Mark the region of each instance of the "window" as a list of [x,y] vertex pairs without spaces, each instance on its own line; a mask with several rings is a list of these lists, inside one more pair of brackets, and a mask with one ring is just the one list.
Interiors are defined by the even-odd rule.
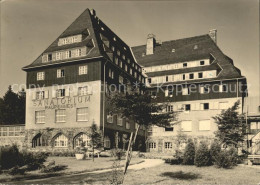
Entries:
[[192,73],[189,74],[189,79],[194,79],[194,74]]
[[120,62],[120,67],[123,68],[123,63],[120,59],[119,64]]
[[47,146],[47,144],[44,139],[43,140],[42,133],[41,135],[40,133],[36,135],[32,140],[32,148],[38,147],[41,146]]
[[40,91],[36,92],[36,99],[39,100],[44,99],[45,95],[45,92],[43,91]]
[[82,108],[77,108],[77,121],[88,121],[88,108],[86,107]]
[[91,141],[90,137],[86,134],[85,133],[81,133],[77,135],[74,139],[74,147],[80,147],[82,143],[86,143],[85,144],[87,147],[90,146],[90,141]]
[[120,51],[118,49],[117,54],[118,55],[120,56]]
[[183,88],[182,91],[182,95],[190,95],[190,91],[189,88]]
[[126,129],[130,129],[130,122],[128,121],[126,121]]
[[200,87],[200,93],[203,94],[209,93],[209,86],[205,85],[207,86],[204,86]]
[[54,147],[67,147],[68,142],[68,138],[64,135],[62,134],[60,134],[56,136],[54,142]]
[[165,149],[172,149],[172,142],[165,142]]
[[114,71],[111,69],[109,69],[109,77],[113,79],[114,79]]
[[183,74],[183,80],[185,80],[185,74]]
[[82,52],[81,49],[76,49],[76,57],[81,56]]
[[125,63],[125,70],[127,73],[128,67]]
[[115,60],[115,64],[118,65],[118,58],[116,57],[113,59]]
[[168,82],[168,76],[166,76],[165,79],[166,82]]
[[165,132],[173,132],[174,128],[172,127],[165,127]]
[[166,107],[166,112],[173,112],[173,105],[170,105]]
[[156,143],[154,142],[150,142],[149,145],[150,150],[151,149],[155,149],[156,147]]
[[83,96],[88,94],[88,86],[83,86],[85,87],[79,87],[78,90],[78,94],[79,96]]
[[37,72],[37,81],[42,80],[46,79],[45,78],[45,73],[43,72]]
[[205,65],[205,61],[203,60],[204,61],[200,61],[200,65]]
[[189,104],[185,104],[185,111],[190,111],[191,109],[191,105]]
[[87,74],[88,70],[87,72],[88,68],[87,65],[83,65],[85,66],[79,66],[79,75]]
[[260,123],[256,122],[251,122],[250,125],[250,129],[255,130],[260,129]]
[[210,120],[200,120],[199,123],[199,130],[202,131],[209,131],[210,129]]
[[61,60],[61,52],[57,52],[56,55],[56,60]]
[[119,83],[123,84],[124,79],[123,78],[122,76],[119,76]]
[[110,148],[111,146],[111,142],[109,137],[107,136],[105,136],[104,139],[104,148]]
[[59,109],[61,110],[56,110],[55,113],[55,119],[57,123],[60,122],[66,122],[66,110],[64,109]]
[[111,46],[112,51],[115,51],[115,47],[113,46]]
[[201,103],[200,106],[201,106],[201,110],[208,110],[209,108],[209,103]]
[[48,61],[52,61],[52,54],[48,54]]
[[201,72],[198,73],[198,78],[203,78],[203,73]]
[[125,60],[125,55],[122,55],[123,60]]
[[65,70],[63,69],[58,69],[57,72],[57,78],[60,78],[65,76]]
[[35,111],[35,123],[45,123],[45,110],[40,110],[42,111]]
[[134,74],[133,73],[133,71],[131,67],[130,69],[130,75]]
[[66,59],[70,57],[70,55],[69,51],[65,51],[65,57]]
[[187,67],[187,63],[183,63],[183,68],[186,68]]
[[109,114],[107,116],[107,122],[109,123],[113,123],[113,115]]
[[192,121],[182,121],[181,124],[182,131],[189,132],[187,131],[192,131]]
[[219,92],[227,92],[227,85],[225,84],[226,85],[222,84],[220,85],[219,86]]
[[219,102],[219,109],[228,109],[228,102]]
[[58,99],[60,97],[65,97],[65,89],[59,89],[56,91]]
[[117,125],[122,126],[123,126],[123,118],[120,116],[118,116],[117,119]]

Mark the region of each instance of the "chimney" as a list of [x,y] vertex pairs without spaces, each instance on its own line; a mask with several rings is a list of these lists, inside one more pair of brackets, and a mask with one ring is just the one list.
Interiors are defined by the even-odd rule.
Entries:
[[156,43],[155,36],[154,34],[148,34],[147,40],[146,51],[146,55],[150,55],[154,53],[154,48]]
[[95,16],[96,15],[96,11],[94,9],[90,9],[90,11],[91,15]]
[[217,29],[212,29],[209,31],[209,35],[214,42],[217,43]]

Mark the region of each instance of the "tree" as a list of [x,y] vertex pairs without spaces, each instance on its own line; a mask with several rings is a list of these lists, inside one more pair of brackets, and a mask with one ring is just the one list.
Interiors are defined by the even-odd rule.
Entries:
[[125,117],[137,124],[137,127],[133,136],[133,138],[129,145],[126,157],[128,161],[126,165],[125,172],[126,174],[127,167],[129,164],[131,159],[131,155],[132,147],[135,142],[140,126],[144,126],[147,128],[152,125],[162,126],[164,127],[169,126],[169,123],[174,120],[175,116],[174,112],[163,112],[167,105],[166,103],[160,104],[153,102],[151,96],[147,93],[141,94],[133,91],[129,93],[117,93],[111,94],[108,98],[108,112],[111,114],[120,114]]
[[97,148],[101,147],[102,145],[102,137],[100,133],[97,128],[97,125],[93,122],[90,128],[90,136],[89,134],[90,140],[90,145],[92,148],[92,158],[94,162],[94,149]]
[[194,163],[197,167],[206,166],[210,165],[210,153],[208,149],[208,147],[205,142],[201,142],[197,150],[196,151],[195,156]]
[[188,139],[188,142],[185,148],[183,160],[183,164],[188,165],[192,165],[194,164],[195,152],[195,146],[193,141],[191,140],[193,139]]
[[241,102],[238,101],[234,103],[234,105],[226,110],[224,110],[218,115],[213,117],[218,127],[218,131],[216,133],[215,131],[215,136],[223,143],[227,146],[233,146],[237,148],[239,143],[243,141],[246,134],[246,124],[243,120],[243,115],[238,113],[237,111]]
[[26,95],[24,89],[21,91],[17,93],[14,93],[10,85],[8,88],[8,89],[3,98],[0,98],[0,124],[24,124],[25,122],[25,97]]

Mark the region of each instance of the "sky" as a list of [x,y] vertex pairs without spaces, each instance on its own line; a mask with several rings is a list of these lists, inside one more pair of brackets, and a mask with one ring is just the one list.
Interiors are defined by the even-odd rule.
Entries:
[[233,59],[235,66],[239,68],[244,76],[246,76],[249,87],[249,97],[259,96],[259,31],[259,0],[219,0],[215,1],[211,0],[142,1],[104,1],[50,0],[6,0],[1,2],[1,32],[0,89],[0,98],[4,95],[9,85],[16,84],[25,84],[26,80],[26,73],[20,69],[31,63],[86,9],[86,8],[95,9],[97,16],[119,36],[123,40],[130,46],[142,45],[146,43],[146,38],[149,33],[155,34],[157,39],[163,41],[172,40],[200,35],[207,34],[210,29],[217,29],[217,43],[221,50],[228,56]]

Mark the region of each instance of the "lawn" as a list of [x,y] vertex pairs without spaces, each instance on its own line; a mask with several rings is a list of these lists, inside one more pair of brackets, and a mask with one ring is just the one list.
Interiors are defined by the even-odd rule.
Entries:
[[[54,160],[56,165],[69,165],[67,166],[69,167],[62,172],[69,173],[73,172],[71,173],[86,171],[93,171],[103,169],[112,168],[113,163],[116,161],[118,162],[115,158],[111,157],[105,157],[95,158],[93,163],[92,158],[88,158],[84,160],[76,160],[75,157],[48,157],[47,163],[50,161]],[[131,163],[132,164],[136,164],[143,161],[143,159],[139,158],[132,158]],[[119,164],[122,165],[124,165],[125,159],[123,158],[120,162]]]
[[125,179],[125,184],[151,184],[149,183],[158,184],[221,184],[226,185],[241,184],[245,185],[246,184],[253,184],[255,185],[260,183],[260,168],[258,169],[242,166],[237,166],[232,169],[225,169],[217,168],[213,166],[207,167],[198,167],[192,166],[176,165],[164,164],[159,166],[139,171],[130,171]]
[[[67,165],[67,169],[58,172],[50,173],[43,173],[38,170],[34,171],[28,172],[27,171],[25,175],[17,175],[13,176],[6,174],[0,174],[0,182],[5,182],[20,181],[32,179],[39,179],[49,177],[53,177],[62,175],[67,174],[77,174],[81,172],[87,172],[99,170],[104,169],[108,169],[113,167],[113,163],[116,161],[118,165],[123,166],[125,161],[124,157],[120,162],[114,158],[112,157],[105,157],[95,158],[94,162],[93,163],[92,158],[90,158],[83,160],[76,160],[75,157],[48,157],[48,158],[45,164],[47,165],[50,161],[55,161],[55,165]],[[137,164],[143,162],[144,160],[140,158],[132,158],[131,162],[131,166],[133,164]]]

